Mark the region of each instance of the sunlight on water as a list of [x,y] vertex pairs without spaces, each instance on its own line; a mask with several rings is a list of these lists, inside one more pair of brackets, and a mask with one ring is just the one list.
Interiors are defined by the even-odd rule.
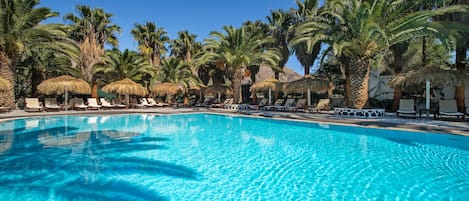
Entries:
[[343,126],[206,114],[172,115],[155,116],[150,114],[136,115],[41,117],[0,122],[0,197],[4,200],[323,200],[469,200],[469,138],[460,136],[360,128]]

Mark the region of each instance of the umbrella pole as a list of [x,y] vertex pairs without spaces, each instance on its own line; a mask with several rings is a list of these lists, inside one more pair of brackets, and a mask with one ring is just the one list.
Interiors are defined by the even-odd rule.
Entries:
[[203,103],[202,93],[202,89],[200,89],[199,92],[199,103]]
[[269,93],[268,94],[269,98],[268,101],[269,105],[272,105],[272,101],[271,98],[272,100],[271,96],[272,96],[271,88],[269,88]]
[[240,95],[238,103],[235,104],[238,104],[243,102],[243,96],[242,91],[243,93],[242,89],[242,85],[240,85],[239,91],[241,92],[239,93]]
[[220,93],[217,93],[218,99],[218,103],[221,103],[221,97]]
[[308,106],[311,106],[311,97],[310,88],[308,88],[307,91],[307,100]]
[[68,109],[68,92],[69,91],[65,90],[65,111],[69,110]]
[[425,106],[427,113],[426,115],[428,119],[429,116],[430,106],[430,81],[428,80],[426,80],[426,95],[425,93],[426,99],[426,108]]
[[127,108],[130,108],[129,97],[128,93],[127,95],[126,93],[125,96]]

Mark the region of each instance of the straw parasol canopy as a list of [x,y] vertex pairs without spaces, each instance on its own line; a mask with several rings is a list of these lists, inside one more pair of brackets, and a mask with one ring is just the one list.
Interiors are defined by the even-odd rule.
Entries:
[[251,87],[251,92],[255,93],[259,92],[268,91],[269,89],[275,91],[279,90],[282,88],[281,85],[277,79],[273,78],[266,78],[268,79],[259,82],[255,82]]
[[232,94],[233,92],[231,88],[227,86],[223,85],[212,85],[210,86],[209,86],[205,89],[205,93],[208,94]]
[[397,76],[392,79],[387,83],[394,88],[400,87],[406,90],[421,89],[425,84],[428,79],[432,85],[441,86],[454,86],[469,85],[469,75],[456,70],[446,70],[439,68],[434,67],[430,67],[419,70],[414,70]]
[[40,93],[48,95],[55,94],[66,94],[69,92],[71,92],[79,94],[90,94],[91,92],[91,88],[88,82],[85,81],[68,75],[63,75],[65,76],[61,76],[45,80],[38,85],[37,89]]
[[288,83],[286,87],[286,91],[290,92],[299,93],[303,93],[308,91],[308,89],[313,92],[324,93],[328,91],[330,84],[329,80],[327,78],[317,77],[309,75],[307,75],[302,78],[298,80]]
[[107,93],[116,93],[126,95],[131,95],[144,96],[147,94],[147,90],[141,85],[129,79],[125,78],[125,79],[118,81],[113,82],[103,87],[102,90]]
[[164,83],[156,84],[152,89],[152,93],[157,96],[161,96],[172,95],[180,93],[184,91],[184,87],[179,84],[166,82]]
[[11,89],[11,85],[9,81],[1,77],[0,78],[0,91],[4,91],[9,89],[10,87]]

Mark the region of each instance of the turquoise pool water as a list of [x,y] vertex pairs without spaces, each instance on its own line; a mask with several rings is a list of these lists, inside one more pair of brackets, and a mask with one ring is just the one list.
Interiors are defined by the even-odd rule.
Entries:
[[146,114],[140,115],[86,116],[60,116],[22,119],[0,123],[0,200],[248,200],[469,200],[469,137],[430,134],[355,127],[206,114],[168,115],[158,116]]

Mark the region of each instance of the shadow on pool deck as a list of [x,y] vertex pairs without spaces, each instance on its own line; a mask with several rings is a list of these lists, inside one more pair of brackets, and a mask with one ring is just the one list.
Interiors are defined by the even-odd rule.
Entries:
[[[141,137],[139,133],[135,133],[112,130],[104,130],[89,132],[76,132],[69,136],[87,134],[91,135],[87,141],[60,147],[45,147],[36,138],[46,132],[50,135],[59,133],[65,129],[77,130],[73,127],[61,127],[43,130],[25,132],[14,136],[14,143],[10,150],[0,153],[0,187],[20,192],[32,192],[37,191],[43,195],[54,190],[56,199],[77,200],[169,200],[156,191],[150,190],[141,184],[144,180],[128,181],[120,178],[134,177],[138,174],[142,179],[147,176],[160,175],[192,180],[199,180],[201,175],[192,168],[159,160],[127,155],[129,154],[160,149],[165,149],[165,145],[155,144],[168,141],[168,138],[156,137]],[[120,136],[133,136],[132,138],[114,139],[105,135],[110,132],[120,132]],[[13,130],[3,130],[2,133],[13,133]]]

